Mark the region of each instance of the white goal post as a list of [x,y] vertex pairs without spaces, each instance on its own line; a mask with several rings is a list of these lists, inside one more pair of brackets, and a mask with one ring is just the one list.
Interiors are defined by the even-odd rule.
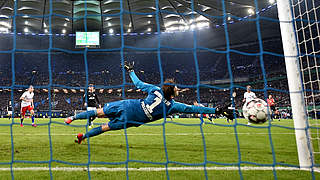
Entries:
[[294,26],[293,18],[293,14],[291,6],[291,0],[277,0],[278,13],[280,24],[281,33],[287,74],[291,105],[292,107],[292,112],[294,123],[299,162],[300,168],[311,168],[313,164],[312,145],[311,146],[310,134],[306,128],[308,122],[306,108],[304,98],[303,85],[298,55],[297,39]]

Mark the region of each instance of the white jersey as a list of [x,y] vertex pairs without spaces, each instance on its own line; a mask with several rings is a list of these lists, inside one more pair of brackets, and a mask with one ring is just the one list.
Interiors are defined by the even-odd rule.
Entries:
[[[32,100],[34,95],[33,91],[31,94],[29,91],[27,91],[23,93],[21,97],[22,97],[26,100]],[[31,102],[29,102],[22,100],[21,105],[21,107],[25,107],[31,105]]]
[[244,95],[245,101],[246,99],[245,103],[246,103],[256,98],[256,96],[254,92],[250,92],[249,94],[249,92],[245,92]]

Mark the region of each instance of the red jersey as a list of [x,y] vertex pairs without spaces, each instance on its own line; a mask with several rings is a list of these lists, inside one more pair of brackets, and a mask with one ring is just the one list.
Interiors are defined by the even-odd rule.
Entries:
[[269,106],[274,106],[275,104],[275,102],[273,98],[269,99],[268,97],[267,102]]

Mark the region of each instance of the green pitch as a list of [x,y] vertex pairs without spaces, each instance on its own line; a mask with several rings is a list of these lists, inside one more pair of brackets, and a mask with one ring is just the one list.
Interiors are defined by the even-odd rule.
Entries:
[[[90,172],[91,179],[126,179],[125,162],[129,157],[128,168],[134,168],[128,172],[130,179],[167,179],[166,171],[158,168],[165,168],[165,165],[151,163],[166,163],[168,158],[170,162],[167,167],[172,168],[169,172],[170,179],[205,179],[204,170],[195,168],[203,167],[205,156],[207,161],[217,163],[226,163],[228,168],[234,163],[238,163],[240,158],[242,162],[241,166],[260,167],[255,165],[244,163],[248,162],[262,164],[273,164],[274,160],[279,163],[298,165],[298,159],[296,147],[294,130],[277,127],[270,128],[271,138],[268,128],[254,128],[258,127],[266,127],[268,123],[251,127],[243,126],[247,122],[241,119],[237,122],[244,124],[234,127],[232,123],[228,124],[224,119],[215,120],[216,125],[205,119],[205,123],[200,126],[200,119],[173,119],[173,122],[188,124],[189,126],[176,125],[168,119],[164,127],[161,120],[154,123],[136,128],[127,129],[128,151],[124,130],[104,133],[105,134],[90,139],[90,162],[95,163],[90,165],[90,168],[97,168],[98,170]],[[32,170],[13,171],[15,179],[50,179],[49,171],[38,169],[40,167],[48,167],[50,158],[49,125],[44,125],[34,128],[26,123],[31,123],[31,119],[26,119],[25,126],[21,127],[17,124],[12,126],[14,147],[14,160],[19,162],[13,164],[13,167],[21,168],[32,167]],[[86,132],[86,127],[74,127],[61,124],[52,123],[50,128],[52,147],[52,159],[57,161],[51,163],[52,168],[59,166],[60,170],[52,171],[53,179],[88,179],[88,171],[79,169],[87,166],[65,164],[60,162],[79,163],[88,164],[88,142],[86,141],[80,145],[74,143],[75,135],[80,132]],[[0,169],[0,179],[11,179],[11,172],[4,168],[11,167],[7,163],[11,162],[12,152],[11,145],[10,126],[0,126]],[[207,173],[209,179],[240,179],[239,170],[209,169]],[[290,170],[276,170],[277,179],[312,179],[311,173],[307,171]],[[274,172],[270,170],[242,170],[243,179],[274,179]],[[293,120],[272,121],[273,124],[289,127],[293,127]],[[100,167],[109,168],[120,168],[113,171],[101,171]],[[226,167],[218,164],[207,163],[207,167]],[[37,123],[48,123],[50,119],[36,119]],[[85,125],[86,121],[76,121],[71,125]],[[2,125],[12,123],[7,119],[0,119]],[[183,169],[190,166],[177,164],[173,162],[192,164],[191,169]],[[94,123],[105,123],[108,119],[97,119]],[[62,169],[69,167],[79,167],[73,171]],[[20,161],[38,161],[43,163],[24,163]],[[273,157],[270,140],[272,140],[275,156]],[[52,119],[52,121],[62,123],[64,119]],[[320,179],[320,174],[315,172],[316,179]],[[165,136],[167,155],[165,149],[163,132]],[[238,151],[236,138],[238,138],[240,150]],[[104,165],[100,163],[109,161],[110,165]],[[204,142],[201,132],[201,126],[204,134]],[[316,157],[316,161],[319,165],[320,158]],[[220,125],[230,125],[228,128]],[[206,151],[203,150],[205,141]],[[142,161],[150,162],[144,164]],[[18,123],[19,119],[14,120]],[[177,167],[182,169],[174,169]]]

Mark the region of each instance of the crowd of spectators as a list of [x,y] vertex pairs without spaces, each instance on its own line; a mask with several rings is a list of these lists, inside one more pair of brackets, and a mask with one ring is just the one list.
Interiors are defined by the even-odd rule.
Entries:
[[[135,61],[135,71],[141,80],[149,83],[158,85],[167,78],[174,78],[176,83],[183,91],[175,100],[190,104],[196,100],[207,105],[216,106],[230,101],[230,81],[231,74],[235,81],[233,91],[238,94],[234,99],[237,108],[241,108],[246,85],[250,84],[259,98],[266,99],[267,95],[272,94],[278,107],[290,107],[290,103],[284,61],[283,57],[264,55],[262,58],[254,55],[250,56],[233,53],[228,54],[203,51],[194,52],[162,51],[159,56],[156,52],[138,53],[125,52],[123,59],[129,61]],[[15,54],[13,67],[12,63],[12,54],[0,54],[0,92],[0,110],[4,111],[13,95],[15,109],[19,111],[19,98],[28,85],[35,85],[35,107],[37,111],[49,110],[49,101],[51,101],[51,110],[60,110],[71,111],[84,108],[82,99],[87,82],[95,85],[101,102],[105,103],[126,98],[144,98],[144,94],[134,88],[128,75],[121,66],[121,54],[117,52],[90,52],[85,56],[81,53],[74,54],[58,52],[52,52],[49,59],[48,53],[21,53]],[[250,47],[242,47],[243,51],[250,52]],[[14,81],[15,88],[12,94],[10,87]],[[50,86],[51,92],[47,93]],[[266,73],[263,74],[263,67]]]

